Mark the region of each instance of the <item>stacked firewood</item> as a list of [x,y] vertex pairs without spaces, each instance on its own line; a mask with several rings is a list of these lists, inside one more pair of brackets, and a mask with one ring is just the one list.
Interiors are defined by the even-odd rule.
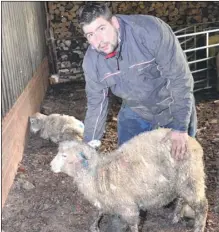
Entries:
[[72,79],[77,79],[82,77],[83,75],[82,67],[82,63],[85,51],[88,45],[83,37],[82,38],[78,37],[80,38],[64,39],[60,39],[56,40],[57,54],[57,59],[58,59],[57,63],[57,67],[59,71],[59,75],[63,77],[64,78],[65,77],[71,80]]
[[[162,19],[166,22],[170,24],[185,25],[196,23],[200,23],[211,22],[219,21],[219,2],[195,2],[191,1],[169,2],[126,2],[109,2],[109,6],[112,10],[114,14],[147,14],[156,16]],[[49,15],[51,22],[51,26],[54,31],[55,38],[59,39],[69,37],[82,36],[81,30],[79,26],[77,17],[78,15],[78,9],[86,2],[48,2],[48,7]]]
[[[69,2],[61,1],[57,2],[53,1],[47,3],[47,17],[49,21],[49,26],[53,33],[55,44],[54,44],[57,56],[56,65],[58,70],[58,74],[68,79],[72,79],[75,74],[82,76],[82,72],[81,65],[84,54],[88,45],[85,40],[78,22],[78,9],[87,2]],[[219,21],[219,2],[201,2],[203,1],[196,2],[192,1],[168,2],[153,2],[149,1],[143,2],[126,2],[108,2],[108,5],[114,14],[144,14],[153,15],[162,19],[173,27],[173,29],[177,29],[181,27],[196,23],[202,23]]]
[[195,2],[181,1],[179,2],[113,2],[113,9],[115,13],[124,14],[146,14],[153,15],[162,19],[166,22],[170,24],[185,25],[196,23],[207,22],[214,22],[219,20],[219,2]]
[[48,2],[48,11],[51,24],[50,24],[54,31],[55,38],[58,39],[67,38],[69,37],[81,35],[81,34],[77,18],[77,12],[80,7],[83,3],[84,2]]

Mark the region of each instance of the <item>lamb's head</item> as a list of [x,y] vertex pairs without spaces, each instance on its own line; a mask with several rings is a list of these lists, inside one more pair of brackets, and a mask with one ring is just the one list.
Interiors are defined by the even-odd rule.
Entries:
[[90,164],[96,160],[97,154],[96,150],[88,145],[82,142],[78,141],[64,141],[59,143],[58,153],[55,157],[51,162],[50,164],[51,166],[51,170],[56,173],[62,172],[65,173],[70,176],[74,177],[78,170],[79,169],[84,169],[86,170]]
[[29,117],[30,121],[30,129],[32,133],[37,133],[40,129],[41,131],[42,125],[43,127],[44,120],[47,116],[38,112],[33,115]]

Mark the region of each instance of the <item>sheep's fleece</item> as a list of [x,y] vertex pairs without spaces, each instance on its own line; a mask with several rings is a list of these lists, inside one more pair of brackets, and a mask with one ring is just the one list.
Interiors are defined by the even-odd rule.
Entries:
[[171,156],[171,141],[161,142],[162,140],[171,129],[162,129],[164,128],[143,133],[133,138],[114,151],[106,155],[98,153],[95,149],[82,142],[76,141],[67,141],[60,143],[58,153],[51,163],[51,168],[54,173],[63,172],[73,177],[79,189],[89,201],[103,212],[120,215],[128,224],[132,232],[138,232],[139,214],[139,208],[146,210],[152,208],[157,208],[166,205],[176,198],[179,199],[174,213],[173,220],[174,223],[178,222],[184,207],[188,204],[195,211],[195,232],[203,232],[205,226],[208,204],[205,195],[205,177],[203,163],[203,150],[199,143],[193,138],[189,137],[188,142],[188,148],[185,155],[186,159],[178,161]]
[[40,137],[44,138],[45,139],[49,139],[55,143],[58,143],[62,141],[69,140],[82,140],[84,131],[84,124],[73,116],[70,116],[62,114],[55,114],[45,115],[38,112],[37,113],[31,116],[30,119],[30,128],[31,132],[36,133],[40,130]]

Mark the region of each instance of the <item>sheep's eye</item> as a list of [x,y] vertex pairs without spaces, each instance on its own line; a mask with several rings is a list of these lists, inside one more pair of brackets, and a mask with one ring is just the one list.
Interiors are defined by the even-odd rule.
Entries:
[[62,154],[62,157],[66,158],[68,156],[66,154]]

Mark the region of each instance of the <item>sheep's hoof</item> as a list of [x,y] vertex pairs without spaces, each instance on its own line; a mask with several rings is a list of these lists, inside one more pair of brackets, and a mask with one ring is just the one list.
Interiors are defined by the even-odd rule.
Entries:
[[174,215],[173,219],[172,220],[172,224],[177,224],[180,220],[181,217],[177,215]]
[[108,224],[106,231],[107,232],[123,232],[127,231],[128,225],[128,224],[120,219],[121,218],[116,215],[113,215],[109,217]]
[[181,220],[181,216],[175,213],[170,213],[172,214],[168,215],[168,219],[172,221],[171,222],[172,224],[176,224]]
[[204,232],[204,230],[205,229],[197,228],[193,231],[196,232]]
[[93,224],[93,225],[90,226],[90,232],[100,232],[99,226],[98,228],[97,226]]

